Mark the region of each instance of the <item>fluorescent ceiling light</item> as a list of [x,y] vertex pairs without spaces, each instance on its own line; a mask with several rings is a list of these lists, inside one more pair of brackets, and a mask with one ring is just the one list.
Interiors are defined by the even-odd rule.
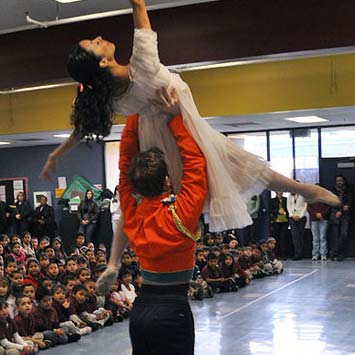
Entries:
[[12,143],[8,142],[0,141],[0,145],[8,145]]
[[62,3],[69,3],[81,1],[82,0],[56,0],[57,2]]
[[53,135],[53,137],[60,138],[69,138],[70,136],[70,134],[55,134],[57,135]]
[[303,117],[295,117],[285,118],[285,120],[290,121],[296,122],[299,123],[312,123],[329,121],[329,120],[316,116],[305,116]]

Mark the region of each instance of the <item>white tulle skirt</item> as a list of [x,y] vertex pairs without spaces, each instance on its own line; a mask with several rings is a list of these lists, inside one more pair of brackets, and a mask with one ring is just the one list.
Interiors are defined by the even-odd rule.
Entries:
[[[271,171],[267,162],[239,147],[225,136],[212,128],[205,120],[201,119],[188,86],[178,75],[170,75],[173,79],[170,86],[175,88],[180,100],[180,108],[186,126],[205,156],[207,163],[208,191],[205,204],[204,213],[208,214],[209,228],[214,232],[237,228],[243,228],[253,222],[248,213],[246,203],[253,196],[261,193],[269,183],[271,178]],[[150,111],[146,118],[144,112],[140,114],[139,129],[140,149],[145,150],[154,145],[163,150],[167,158],[167,162],[175,193],[179,192],[182,169],[182,164],[179,152],[174,138],[171,134],[166,123],[163,123],[164,117],[158,112],[154,114]]]

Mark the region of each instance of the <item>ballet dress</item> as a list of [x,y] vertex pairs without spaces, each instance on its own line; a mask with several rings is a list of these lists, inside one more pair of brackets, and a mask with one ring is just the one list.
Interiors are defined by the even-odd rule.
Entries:
[[248,212],[246,202],[252,197],[261,193],[269,183],[271,179],[271,171],[267,162],[241,148],[225,136],[212,128],[200,115],[195,104],[189,87],[178,74],[172,72],[160,62],[158,50],[157,33],[151,30],[143,29],[135,29],[132,55],[130,59],[129,68],[130,85],[124,94],[114,99],[114,107],[116,112],[123,115],[139,114],[139,143],[141,152],[155,146],[164,152],[174,193],[178,194],[181,188],[182,162],[176,142],[167,125],[168,116],[150,101],[156,97],[156,91],[162,87],[175,88],[179,99],[179,106],[185,126],[203,153],[207,162],[208,191],[203,211],[208,217],[210,231],[222,231],[235,228],[242,228],[253,223]]

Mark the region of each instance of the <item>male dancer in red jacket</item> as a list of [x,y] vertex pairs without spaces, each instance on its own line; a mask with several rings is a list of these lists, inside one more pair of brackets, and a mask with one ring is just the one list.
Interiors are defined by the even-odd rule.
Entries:
[[142,270],[143,286],[140,294],[136,300],[130,318],[130,333],[134,355],[165,354],[187,355],[194,353],[194,327],[192,314],[187,299],[187,290],[194,266],[194,255],[197,223],[203,208],[207,188],[206,173],[206,163],[203,155],[184,125],[182,117],[177,111],[177,98],[163,90],[166,100],[174,103],[168,109],[172,117],[167,123],[172,134],[175,138],[182,158],[183,170],[180,192],[175,196],[171,194],[167,166],[162,152],[156,148],[152,148],[147,151],[139,153],[138,127],[138,116],[132,116],[128,118],[122,137],[120,148],[120,179],[119,192],[124,224],[123,229],[128,238],[130,244],[139,258]]

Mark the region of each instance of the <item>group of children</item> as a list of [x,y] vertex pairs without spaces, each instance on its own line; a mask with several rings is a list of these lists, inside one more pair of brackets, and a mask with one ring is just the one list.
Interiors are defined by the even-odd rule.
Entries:
[[[123,254],[118,278],[106,295],[100,296],[96,294],[95,285],[97,279],[106,268],[107,258],[105,247],[96,249],[92,243],[86,243],[84,234],[78,233],[75,239],[75,244],[67,255],[62,245],[61,237],[56,237],[52,241],[46,236],[39,240],[26,232],[21,237],[17,236],[0,235],[0,354],[36,354],[39,350],[58,345],[77,341],[84,336],[101,328],[123,320],[128,317],[135,299],[140,291],[142,280],[138,259],[132,250],[126,250]],[[201,300],[220,292],[234,292],[254,279],[283,272],[283,265],[275,256],[275,239],[271,238],[256,245],[252,244],[247,247],[238,247],[237,237],[232,233],[225,235],[219,233],[215,235],[207,233],[204,238],[196,243],[196,265],[188,294],[191,300]]]
[[78,233],[75,239],[75,244],[67,255],[62,246],[61,237],[56,237],[52,241],[46,237],[38,240],[29,233],[24,233],[21,237],[14,235],[10,237],[6,235],[0,235],[0,355],[35,354],[41,349],[72,342],[78,341],[81,337],[117,322],[121,322],[128,317],[134,301],[141,287],[142,279],[137,260],[132,252],[126,251],[122,257],[122,264],[117,281],[113,283],[109,292],[103,296],[97,296],[95,288],[96,280],[106,268],[107,257],[105,248],[96,249],[92,243],[85,244],[85,237],[82,233]]
[[258,245],[252,243],[246,247],[239,247],[237,236],[232,233],[224,235],[221,233],[213,234],[207,233],[203,240],[197,241],[196,246],[194,275],[190,286],[189,295],[191,299],[201,300],[206,297],[213,297],[214,293],[225,292],[236,292],[240,288],[250,283],[251,280],[281,273],[283,270],[283,263],[277,259],[275,253],[276,240],[273,237],[266,240],[260,241]]

